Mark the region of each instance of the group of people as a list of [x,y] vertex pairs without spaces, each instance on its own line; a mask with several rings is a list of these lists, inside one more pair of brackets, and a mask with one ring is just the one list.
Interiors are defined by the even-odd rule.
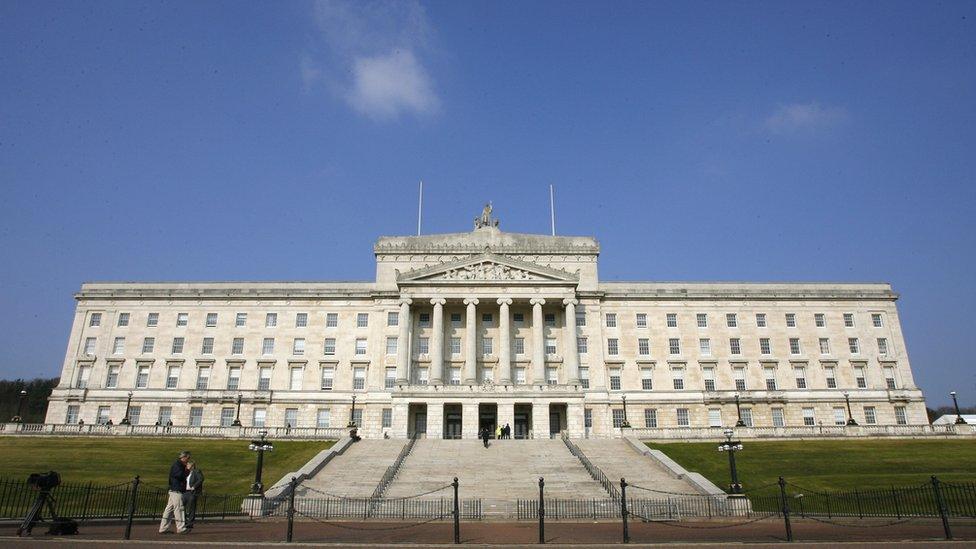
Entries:
[[175,520],[177,534],[188,534],[194,527],[197,500],[202,492],[204,477],[202,472],[190,458],[191,454],[187,451],[181,451],[176,461],[172,464],[169,472],[168,489],[168,501],[164,510],[159,530],[160,535],[170,533],[170,527]]
[[490,429],[486,427],[481,430],[479,437],[483,442],[485,448],[489,447],[489,439],[493,438],[492,436],[494,433],[494,438],[499,439],[511,439],[511,428],[509,424],[504,425],[506,426],[496,426],[494,432]]

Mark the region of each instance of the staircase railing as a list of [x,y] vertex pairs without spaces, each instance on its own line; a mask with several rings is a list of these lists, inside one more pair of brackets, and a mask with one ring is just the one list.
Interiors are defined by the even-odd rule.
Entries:
[[596,480],[608,493],[613,500],[620,500],[620,493],[615,483],[598,467],[591,462],[577,445],[570,440],[567,434],[563,432],[561,438],[569,450],[581,463],[594,480]]
[[372,499],[381,499],[386,490],[396,477],[400,468],[407,457],[411,452],[417,440],[418,436],[416,433],[401,450],[393,464],[389,466],[371,496]]

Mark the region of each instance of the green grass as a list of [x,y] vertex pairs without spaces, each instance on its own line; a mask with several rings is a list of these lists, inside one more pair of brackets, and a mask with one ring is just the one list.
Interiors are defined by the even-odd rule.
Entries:
[[[872,440],[786,441],[778,442],[745,440],[743,451],[736,453],[736,462],[740,481],[745,489],[776,482],[779,476],[811,490],[828,491],[918,485],[935,475],[947,482],[976,481],[976,440]],[[717,443],[682,443],[646,443],[649,447],[661,450],[688,470],[700,473],[721,488],[726,488],[730,482],[728,455],[717,451]]]
[[[63,482],[92,482],[96,484],[110,485],[130,480],[137,474],[147,486],[163,488],[167,486],[168,470],[180,450],[188,450],[205,475],[207,491],[214,494],[243,494],[248,492],[254,477],[256,454],[248,449],[248,441],[242,440],[111,438],[1,437],[0,442],[0,461],[5,465],[2,476],[22,481],[31,473],[52,470],[59,472]],[[320,451],[332,446],[333,442],[274,441],[274,451],[265,454],[263,480],[266,486],[270,486],[287,473],[299,469]]]

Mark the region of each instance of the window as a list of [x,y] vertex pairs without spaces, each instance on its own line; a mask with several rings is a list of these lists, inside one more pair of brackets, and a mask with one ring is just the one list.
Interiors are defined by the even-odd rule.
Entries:
[[395,387],[396,381],[396,367],[385,367],[384,387],[387,389],[391,389]]
[[821,355],[829,355],[830,351],[829,338],[819,338],[819,346]]
[[272,371],[271,367],[259,367],[258,391],[266,391],[270,390],[271,377]]
[[733,374],[735,385],[735,389],[738,391],[746,391],[746,372],[744,367],[734,367],[733,370]]
[[708,411],[708,415],[709,427],[722,427],[721,416],[721,410],[718,408],[710,408]]
[[833,413],[834,425],[845,425],[847,420],[845,410],[843,407],[835,407],[832,409]]
[[336,338],[325,338],[323,346],[323,355],[335,355],[336,351]]
[[[397,327],[399,324],[399,313],[395,311],[389,311],[387,315],[387,327]],[[453,315],[452,316],[452,322],[453,320]]]
[[118,384],[118,379],[120,367],[113,365],[108,367],[108,369],[105,387],[108,388],[117,388]]
[[577,310],[576,313],[576,327],[586,327],[586,320],[585,311],[581,311]]
[[650,346],[648,338],[638,338],[638,354],[642,356],[648,356],[650,353]]
[[338,324],[338,314],[334,312],[326,313],[326,328],[336,328]]
[[707,313],[696,313],[696,323],[699,328],[707,328],[708,324],[707,319]]
[[149,371],[151,369],[147,366],[139,366],[137,371],[136,388],[143,389],[148,387],[149,375]]
[[228,373],[227,390],[234,391],[239,390],[240,386],[241,367],[237,366],[233,366],[229,368]]
[[368,327],[368,313],[357,313],[357,328],[364,328]]
[[247,317],[247,313],[238,312],[240,313],[236,313],[235,323],[235,327],[246,327]]
[[252,415],[252,425],[255,427],[265,427],[266,421],[266,409],[262,408],[254,408]]
[[271,328],[277,326],[277,313],[266,313],[266,318],[265,327]]
[[644,419],[646,428],[657,428],[657,418],[656,409],[646,408],[644,411]]
[[736,313],[727,313],[726,316],[727,327],[732,328],[737,328],[737,317]]
[[606,319],[606,327],[611,328],[617,328],[617,317],[615,313],[606,313],[605,317]]
[[126,327],[129,325],[130,317],[130,313],[126,312],[124,313],[120,313],[118,317],[117,326],[120,327]]
[[[451,337],[449,341],[451,355],[456,357],[461,355],[461,338],[457,337]],[[524,354],[524,338],[516,338],[515,340],[516,346],[516,354]],[[519,341],[521,341],[522,348],[521,352],[519,349]]]
[[[516,355],[524,355],[525,349],[525,342],[524,338],[520,337],[516,337],[514,340],[514,351]],[[452,338],[452,350],[453,348],[453,343],[454,339],[457,339],[458,349],[457,354],[460,354],[460,338]]]
[[624,423],[624,411],[621,409],[612,409],[612,420],[613,428],[622,428]]
[[158,422],[162,425],[166,425],[171,422],[172,414],[172,408],[169,406],[160,406],[158,414]]
[[879,328],[883,327],[883,322],[881,313],[873,313],[871,316],[872,320],[872,324],[874,328]]
[[845,327],[854,327],[854,317],[853,313],[844,313],[843,316],[844,323]]
[[851,354],[859,354],[859,343],[858,338],[848,338],[849,348]]
[[365,368],[361,367],[355,367],[353,374],[353,390],[361,390],[365,389],[365,376],[366,372]]
[[185,338],[181,337],[174,337],[172,343],[171,351],[173,355],[178,355],[183,353],[184,346],[185,342]]
[[669,338],[669,353],[672,355],[680,355],[680,342],[679,338]]
[[546,381],[548,385],[554,385],[558,384],[558,372],[557,368],[553,367],[546,367],[545,372]]
[[388,336],[386,339],[386,355],[391,356],[396,356],[398,349],[398,337]]
[[867,387],[866,382],[864,367],[860,366],[854,367],[854,372],[856,383],[857,388],[863,389]]
[[712,367],[703,368],[703,375],[704,387],[706,391],[716,391],[715,378],[715,369]]
[[218,319],[218,313],[207,313],[206,318],[206,327],[216,327]]
[[461,385],[461,367],[449,367],[448,372],[449,376],[448,381],[450,385]]
[[876,424],[876,411],[875,407],[871,406],[865,406],[863,410],[864,412],[865,424],[872,425]]
[[319,428],[326,428],[330,427],[331,421],[331,413],[330,409],[327,408],[317,409],[316,422],[316,426]]
[[424,355],[429,354],[429,337],[419,337],[418,340],[417,351],[419,355]]
[[129,412],[129,423],[132,425],[140,425],[141,410],[141,406],[131,406]]
[[907,422],[906,408],[903,406],[895,406],[894,409],[896,421],[896,424],[901,425],[905,425],[909,422]]
[[270,355],[274,353],[274,338],[264,338],[262,344],[262,355]]
[[489,356],[493,354],[493,342],[492,338],[488,337],[484,337],[482,340],[482,355]]
[[686,427],[690,426],[689,411],[687,408],[678,408],[676,411],[677,425],[680,427]]
[[836,382],[835,369],[833,366],[825,366],[824,368],[827,388],[831,389],[835,389],[837,386]]
[[790,351],[791,355],[797,355],[801,354],[800,342],[799,338],[790,338],[789,341]]
[[544,341],[545,349],[545,353],[548,355],[552,355],[557,353],[556,345],[556,338],[545,338]]
[[760,346],[760,351],[762,355],[767,355],[771,354],[771,347],[769,338],[760,338],[759,342]]
[[482,316],[482,323],[486,325],[491,325],[493,321],[493,315],[490,313],[483,313]]
[[205,337],[202,342],[201,353],[205,355],[209,355],[213,354],[214,342],[214,337]]
[[641,368],[641,376],[642,390],[649,391],[653,390],[653,369],[649,368]]
[[298,410],[295,408],[287,408],[285,411],[285,415],[284,419],[286,428],[297,426],[298,419],[297,418]]
[[608,344],[608,355],[613,356],[617,356],[619,353],[619,343],[617,338],[608,338],[607,342]]
[[392,408],[382,408],[382,415],[381,424],[382,428],[392,428]]
[[700,354],[703,356],[711,356],[710,338],[700,338],[699,341]]
[[221,408],[220,419],[220,427],[228,427],[232,426],[235,418],[235,409],[230,407]]
[[765,377],[766,390],[775,390],[777,389],[775,373],[775,367],[764,367],[764,379]]
[[785,421],[784,410],[781,408],[772,408],[772,421],[773,427],[785,427]]
[[107,424],[110,419],[110,407],[106,406],[99,406],[97,410],[96,421],[97,424],[102,425]]
[[180,370],[180,366],[169,366],[167,370],[167,376],[165,388],[169,389],[176,389],[178,385],[178,382]]
[[673,388],[676,390],[684,390],[684,369],[679,367],[675,367],[671,369],[672,376]]
[[177,313],[176,327],[186,327],[188,324],[188,313]]
[[156,327],[158,324],[159,313],[153,312],[148,314],[146,327]]
[[577,352],[580,354],[587,354],[588,344],[586,337],[577,337]]
[[294,391],[301,390],[303,385],[303,379],[304,369],[301,367],[291,367],[290,370],[290,381],[289,388]]
[[786,313],[785,315],[786,325],[787,327],[792,328],[796,327],[796,318],[794,313]]
[[84,344],[83,354],[87,356],[91,356],[95,354],[97,338],[91,337],[87,337]]
[[334,368],[330,367],[326,367],[321,369],[321,379],[320,388],[323,390],[332,390],[334,385],[334,376],[335,372]]
[[[451,313],[450,317],[450,321],[452,326],[457,328],[462,326],[462,317],[461,313]],[[521,324],[524,320],[524,315],[521,313],[515,313],[514,316],[515,322]]]
[[751,408],[742,408],[741,411],[741,415],[743,422],[748,427],[753,427],[753,416]]
[[296,313],[296,317],[295,328],[303,328],[307,327],[308,323],[308,314],[304,312]]
[[676,313],[666,313],[666,326],[670,328],[676,328],[677,326]]
[[584,367],[579,369],[580,375],[581,388],[585,389],[590,389],[589,374],[589,368]]
[[887,389],[896,389],[895,371],[893,367],[885,367],[883,368],[886,386]]
[[886,338],[877,338],[878,353],[882,355],[888,355],[888,346]]
[[756,313],[756,321],[757,327],[761,328],[765,328],[767,325],[766,318],[766,314],[764,313]]
[[610,380],[610,390],[621,390],[621,373],[620,369],[616,368],[612,368],[609,372]]
[[232,341],[232,345],[231,354],[235,355],[239,355],[243,354],[244,350],[244,338],[234,338]]
[[635,322],[637,328],[647,328],[647,313],[636,313],[636,318]]
[[357,338],[355,342],[355,355],[367,355],[367,339],[363,338]]
[[198,370],[198,376],[196,382],[196,390],[204,390],[208,389],[209,385],[210,376],[211,368],[207,366],[201,366]]
[[425,367],[421,367],[416,369],[416,383],[420,385],[428,385],[429,381],[429,369]]
[[202,426],[203,411],[203,407],[191,407],[189,417],[189,425],[192,427],[198,427]]
[[740,338],[730,338],[730,353],[733,355],[741,355],[741,345]]
[[807,389],[807,383],[805,373],[805,367],[799,366],[794,367],[794,375],[797,389]]
[[90,317],[89,323],[89,327],[99,327],[101,323],[102,313],[92,313]]
[[113,344],[113,348],[112,355],[120,355],[124,354],[124,350],[125,338],[123,337],[115,337]]
[[483,368],[481,374],[481,384],[494,383],[494,377],[493,370],[489,368]]
[[815,319],[815,326],[819,328],[822,328],[826,326],[825,321],[825,315],[822,313],[815,313],[814,317]]
[[431,318],[430,313],[422,312],[418,316],[418,327],[425,328],[430,327],[431,323]]
[[553,313],[546,313],[544,316],[544,325],[550,327],[556,327],[556,315]]

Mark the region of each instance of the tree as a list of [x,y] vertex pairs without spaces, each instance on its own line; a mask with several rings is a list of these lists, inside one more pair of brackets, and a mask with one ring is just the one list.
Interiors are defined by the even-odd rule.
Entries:
[[24,423],[43,423],[46,415],[48,399],[53,389],[59,383],[59,378],[37,378],[30,380],[19,379],[11,380],[0,380],[0,422],[8,421],[17,414],[21,390],[27,390],[27,399],[23,406],[22,417]]

